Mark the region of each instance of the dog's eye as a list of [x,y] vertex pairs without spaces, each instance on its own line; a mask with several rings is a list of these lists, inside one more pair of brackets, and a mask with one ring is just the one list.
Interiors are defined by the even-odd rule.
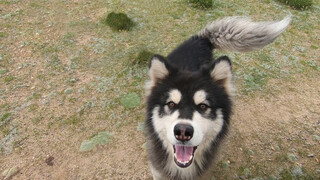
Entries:
[[177,105],[173,102],[171,101],[167,103],[168,107],[171,109],[175,107]]
[[198,105],[200,109],[204,111],[205,110],[208,108],[208,105],[204,104],[200,104]]

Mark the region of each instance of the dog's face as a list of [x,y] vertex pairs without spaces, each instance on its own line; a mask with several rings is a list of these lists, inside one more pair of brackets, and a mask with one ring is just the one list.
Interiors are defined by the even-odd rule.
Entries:
[[158,136],[167,152],[173,159],[176,165],[182,168],[190,166],[197,155],[205,152],[211,145],[227,124],[226,119],[229,119],[231,101],[230,100],[231,83],[232,75],[230,62],[227,57],[218,60],[208,68],[204,68],[197,72],[188,72],[175,68],[167,62],[160,56],[155,56],[151,61],[149,73],[150,80],[147,86],[148,91],[148,110],[154,130]]

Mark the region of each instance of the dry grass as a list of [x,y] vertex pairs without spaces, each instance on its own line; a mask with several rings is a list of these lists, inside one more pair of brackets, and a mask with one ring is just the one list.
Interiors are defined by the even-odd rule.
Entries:
[[[120,99],[128,93],[135,93],[142,97],[144,84],[147,77],[147,66],[130,63],[131,54],[138,54],[142,48],[160,54],[166,55],[184,40],[195,33],[212,20],[226,16],[249,16],[256,20],[280,19],[291,12],[294,19],[288,30],[274,43],[261,51],[243,54],[235,53],[224,53],[232,58],[237,93],[235,99],[235,110],[232,120],[232,129],[220,153],[217,164],[209,175],[219,179],[249,179],[254,178],[273,179],[289,177],[310,178],[319,178],[320,141],[315,138],[320,136],[319,85],[320,65],[319,61],[320,15],[320,3],[315,1],[313,6],[305,11],[298,11],[272,0],[254,1],[214,1],[212,8],[200,10],[192,6],[186,1],[87,1],[0,0],[0,119],[0,172],[17,166],[20,172],[14,176],[18,179],[144,179],[151,178],[143,146],[145,141],[141,125],[144,120],[144,108],[143,99],[132,109],[124,108]],[[116,32],[101,23],[101,19],[112,11],[125,12],[137,25],[130,31]],[[92,151],[81,153],[79,149],[82,142],[101,132],[108,132],[112,134],[110,143],[96,146]],[[52,166],[48,166],[45,161],[49,157],[54,157]],[[293,174],[301,170],[303,175]],[[292,153],[297,159],[290,160]]]

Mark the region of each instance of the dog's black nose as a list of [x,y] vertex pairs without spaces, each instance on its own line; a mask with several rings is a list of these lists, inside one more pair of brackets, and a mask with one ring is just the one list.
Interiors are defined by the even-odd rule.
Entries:
[[174,130],[174,134],[176,139],[180,141],[187,141],[191,140],[191,139],[193,136],[194,129],[193,128],[191,125],[183,124],[177,124],[176,126],[175,124]]

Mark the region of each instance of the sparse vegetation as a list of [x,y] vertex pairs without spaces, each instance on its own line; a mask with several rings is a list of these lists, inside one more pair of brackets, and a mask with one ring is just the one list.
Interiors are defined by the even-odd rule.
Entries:
[[37,116],[38,117],[34,117],[31,119],[32,123],[36,125],[40,123],[38,122],[42,121],[40,120],[43,119],[43,117]]
[[108,14],[108,15],[104,20],[103,18],[103,23],[109,26],[115,31],[119,31],[123,30],[128,31],[132,29],[135,25],[135,23],[124,13],[118,13],[112,12]]
[[279,2],[287,4],[292,7],[300,10],[303,9],[310,8],[308,7],[312,6],[313,2],[312,0],[278,0]]
[[205,8],[211,8],[213,5],[213,0],[188,0],[189,2],[194,4],[196,7]]
[[66,125],[76,125],[82,121],[83,119],[80,117],[76,115],[72,115],[68,117],[64,120],[63,119],[63,124]]
[[247,93],[258,90],[261,90],[266,87],[267,81],[267,74],[259,69],[255,68],[252,68],[249,72],[249,73],[244,75],[245,85],[243,89],[244,92]]
[[10,119],[11,113],[7,113],[9,112],[2,114],[0,117],[0,122],[3,123],[7,121],[8,121],[9,117]]
[[112,135],[108,132],[106,131],[104,132],[100,132],[96,135],[91,138],[90,140],[86,140],[81,143],[79,150],[81,152],[85,152],[90,151],[96,147],[98,145],[104,145],[111,142],[111,139],[110,139]]
[[135,64],[137,64],[147,66],[151,59],[154,55],[155,53],[145,50],[141,50],[136,56],[137,57],[130,57],[131,60],[132,58],[132,63]]
[[134,108],[138,106],[140,102],[140,98],[138,94],[134,93],[130,93],[125,95],[121,98],[120,103],[121,101],[121,103],[124,107],[129,109]]
[[[319,157],[320,141],[319,124],[320,66],[319,57],[320,1],[313,1],[311,6],[298,10],[274,0],[252,1],[232,1],[228,0],[200,1],[147,1],[143,0],[127,1],[44,1],[0,0],[0,151],[0,179],[4,171],[19,166],[19,172],[11,179],[46,179],[60,175],[62,179],[151,179],[145,154],[144,120],[145,116],[144,87],[148,72],[148,63],[154,52],[165,56],[179,44],[213,20],[227,16],[249,16],[255,20],[278,20],[292,12],[293,19],[288,29],[273,43],[262,50],[257,52],[239,53],[215,51],[215,56],[228,55],[232,61],[235,87],[235,103],[230,132],[217,158],[217,165],[212,168],[207,180],[213,176],[215,180],[236,179],[320,179]],[[116,11],[127,13],[126,18],[130,17],[131,28],[113,29],[106,23],[108,12]],[[109,132],[99,137],[107,137],[108,143],[91,143],[100,132]],[[94,147],[84,154],[78,151],[84,141],[91,141],[87,147]],[[50,156],[54,157],[54,165],[48,169],[45,160]],[[113,23],[118,23],[119,17]]]
[[4,77],[4,80],[5,84],[9,84],[13,79],[14,81],[14,76],[13,75],[9,75],[9,76]]
[[8,72],[7,69],[0,69],[0,75],[4,74]]

